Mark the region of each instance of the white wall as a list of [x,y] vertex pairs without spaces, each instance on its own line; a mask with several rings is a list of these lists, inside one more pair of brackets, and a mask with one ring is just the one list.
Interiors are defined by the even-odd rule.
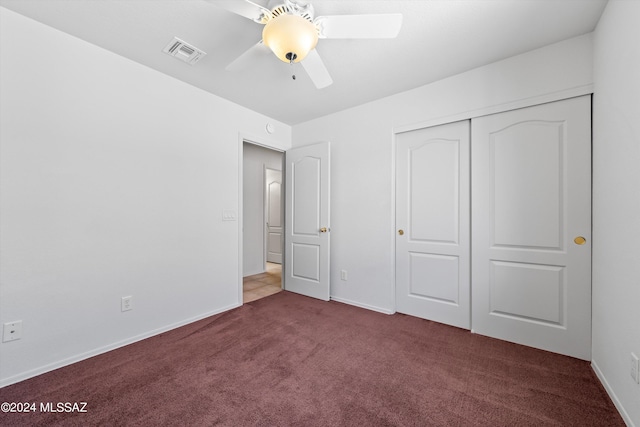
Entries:
[[[296,146],[323,140],[331,141],[332,186],[331,191],[331,295],[333,299],[385,312],[394,312],[394,202],[394,130],[407,130],[421,124],[428,125],[446,122],[592,92],[592,34],[559,43],[464,73],[406,92],[294,126],[293,139]],[[348,271],[348,281],[341,281],[339,272],[343,269]]]
[[[0,323],[23,320],[23,339],[0,344],[0,385],[4,385],[240,304],[239,221],[222,221],[223,209],[239,210],[240,135],[255,135],[285,149],[292,143],[290,127],[0,7],[0,194],[0,247],[1,253],[0,300]],[[120,301],[124,295],[133,295],[133,310],[121,314]],[[267,122],[275,123],[276,133],[267,137],[264,129]]]
[[249,143],[244,143],[243,182],[243,275],[247,276],[265,272],[265,244],[264,240],[265,236],[264,200],[265,186],[265,167],[276,170],[282,170],[284,153],[272,150]]
[[[238,222],[221,222],[222,209],[239,209],[239,154],[242,137],[258,135],[260,141],[285,150],[291,143],[291,128],[0,7],[0,323],[23,319],[23,340],[0,344],[0,386],[10,383],[238,304]],[[640,355],[640,263],[640,250],[636,242],[640,229],[640,189],[636,166],[640,163],[640,100],[638,51],[640,2],[611,0],[595,32],[595,55],[592,59],[592,35],[586,35],[490,65],[407,92],[295,126],[296,146],[327,139],[332,142],[332,298],[383,311],[393,312],[393,243],[394,239],[393,132],[463,118],[590,91],[595,78],[594,127],[593,364],[629,423],[640,424],[640,387],[629,377],[629,353]],[[120,313],[120,297],[134,295],[134,311]],[[264,136],[266,122],[276,123],[276,136]],[[339,270],[349,270],[349,282],[339,281]]]
[[594,48],[594,111],[593,134],[593,365],[626,418],[628,424],[640,426],[640,385],[634,383],[630,375],[630,352],[640,357],[640,226],[640,180],[639,176],[640,152],[640,2],[610,0],[595,31]]

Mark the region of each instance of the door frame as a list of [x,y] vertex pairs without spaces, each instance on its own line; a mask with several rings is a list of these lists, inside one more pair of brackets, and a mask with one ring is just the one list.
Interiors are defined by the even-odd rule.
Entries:
[[[238,168],[239,172],[238,181],[238,236],[238,281],[237,286],[238,306],[243,305],[243,282],[244,276],[243,267],[244,247],[243,243],[244,235],[243,229],[244,213],[243,211],[244,207],[243,199],[244,193],[243,189],[244,179],[244,143],[246,143],[265,148],[282,154],[282,192],[285,193],[285,172],[284,168],[285,164],[285,153],[287,149],[284,143],[272,140],[268,138],[259,137],[240,132],[238,135],[238,159],[239,164]],[[285,210],[283,208],[282,215],[283,228],[286,224],[287,219]],[[282,264],[283,270],[285,261],[284,256],[285,249],[283,246],[283,257]],[[283,193],[281,203],[284,203],[286,195]],[[283,287],[284,276],[282,274],[281,279],[281,287]],[[266,256],[263,261],[266,263]],[[263,231],[263,240],[264,238],[264,229]]]

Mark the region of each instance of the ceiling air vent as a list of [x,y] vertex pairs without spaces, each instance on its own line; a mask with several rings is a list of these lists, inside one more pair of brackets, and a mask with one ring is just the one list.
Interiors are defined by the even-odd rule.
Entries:
[[163,50],[163,52],[191,65],[192,65],[199,61],[207,53],[175,37]]

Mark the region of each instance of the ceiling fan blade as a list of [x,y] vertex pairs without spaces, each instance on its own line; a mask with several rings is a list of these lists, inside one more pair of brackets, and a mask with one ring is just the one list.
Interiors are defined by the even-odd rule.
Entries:
[[345,39],[354,38],[395,38],[398,34],[402,25],[402,14],[398,13],[392,14],[349,15],[339,15],[323,16],[317,17],[314,21],[320,30],[319,35],[320,38],[341,38]]
[[241,16],[252,20],[261,24],[263,16],[271,16],[271,11],[262,6],[259,5],[248,0],[205,0],[210,3]]
[[228,71],[238,71],[247,68],[253,64],[255,64],[258,59],[271,53],[271,50],[261,41],[254,45],[233,61],[224,68]]
[[334,82],[333,81],[321,58],[316,49],[312,49],[300,63],[307,73],[317,88],[321,89],[330,85]]

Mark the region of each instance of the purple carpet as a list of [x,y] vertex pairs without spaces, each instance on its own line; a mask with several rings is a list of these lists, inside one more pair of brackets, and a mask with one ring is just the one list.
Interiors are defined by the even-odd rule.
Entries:
[[22,382],[0,389],[0,402],[34,402],[35,413],[0,413],[1,426],[214,426],[621,426],[625,424],[587,362],[477,335],[456,328],[400,314],[390,316],[335,302],[323,302],[285,291],[235,309]]

